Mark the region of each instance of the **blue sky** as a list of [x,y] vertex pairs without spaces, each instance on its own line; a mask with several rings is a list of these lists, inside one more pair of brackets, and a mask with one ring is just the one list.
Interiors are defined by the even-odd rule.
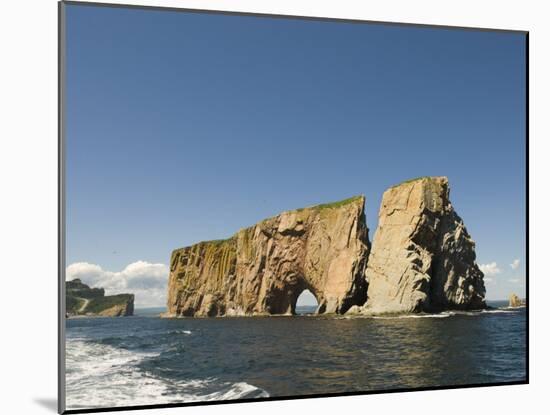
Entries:
[[[419,175],[446,175],[451,182],[451,199],[477,245],[478,262],[489,271],[486,282],[488,299],[506,298],[512,292],[525,295],[525,50],[523,34],[205,14],[67,5],[67,263],[93,263],[98,274],[122,278],[129,263],[154,265],[158,292],[165,290],[158,265],[168,263],[171,250],[203,240],[225,238],[242,228],[281,211],[366,194],[367,220],[372,240],[383,190],[394,184]],[[142,303],[151,306],[162,300],[161,294]],[[146,279],[140,278],[146,296]],[[150,268],[139,270],[144,278]]]

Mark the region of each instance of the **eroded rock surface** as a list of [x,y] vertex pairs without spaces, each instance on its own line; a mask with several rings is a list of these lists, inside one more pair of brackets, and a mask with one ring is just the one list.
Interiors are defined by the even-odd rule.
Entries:
[[352,305],[363,304],[366,299],[366,286],[364,275],[369,250],[368,233],[364,211],[364,197],[360,196],[339,202],[286,212],[242,230],[227,240],[203,242],[173,251],[171,256],[168,295],[168,311],[164,316],[213,316],[294,314],[297,298],[304,289],[310,290],[319,302],[318,313],[345,313]]
[[304,289],[310,290],[319,302],[318,313],[345,313],[368,314],[430,312],[451,309],[481,309],[486,307],[483,275],[476,263],[475,244],[450,202],[448,180],[444,177],[425,177],[402,183],[389,189],[384,193],[379,215],[379,226],[376,232],[371,253],[365,217],[363,197],[356,197],[339,202],[286,212],[242,230],[227,240],[203,242],[173,251],[168,288],[168,311],[164,316],[224,316],[294,314],[297,298]]
[[375,234],[366,272],[368,287],[368,299],[364,307],[355,307],[349,312],[362,313],[399,313],[439,311],[446,309],[485,309],[483,274],[476,264],[475,245],[467,231],[463,222],[454,210],[450,202],[448,181],[446,177],[426,177],[402,183],[389,189],[384,193],[379,215],[379,224]]

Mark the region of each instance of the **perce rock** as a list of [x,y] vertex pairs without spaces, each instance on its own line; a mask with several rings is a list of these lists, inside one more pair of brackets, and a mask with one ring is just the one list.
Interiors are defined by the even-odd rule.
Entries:
[[339,202],[286,212],[240,231],[232,237],[226,240],[203,242],[173,251],[171,256],[168,295],[168,312],[163,316],[218,316],[294,314],[297,298],[304,289],[310,290],[319,302],[317,313],[343,313],[353,305],[362,304],[366,301],[366,286],[364,275],[369,249],[368,234],[364,212],[364,197],[360,196]]
[[450,202],[448,181],[446,177],[426,177],[405,182],[389,189],[384,193],[379,214],[379,224],[375,234],[366,274],[368,285],[368,300],[362,309],[353,308],[352,312],[375,313],[399,313],[440,311],[447,309],[485,309],[483,274],[475,262],[474,243],[467,231],[463,222],[454,210]]
[[294,314],[297,298],[304,289],[310,290],[319,302],[317,313],[362,314],[428,312],[450,309],[485,309],[483,274],[475,262],[475,245],[449,201],[448,180],[444,177],[427,177],[412,180],[391,188],[384,193],[379,216],[379,223],[371,252],[364,210],[364,197],[360,196],[339,202],[286,212],[240,231],[229,239],[203,242],[173,251],[171,256],[166,317],[195,316],[229,316]]

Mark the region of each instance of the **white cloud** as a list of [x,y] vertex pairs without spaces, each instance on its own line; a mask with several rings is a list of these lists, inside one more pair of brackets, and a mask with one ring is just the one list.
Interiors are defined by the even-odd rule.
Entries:
[[484,277],[484,282],[487,283],[493,283],[494,281],[494,279],[490,277]]
[[138,261],[128,265],[121,271],[112,271],[104,270],[98,265],[85,262],[74,263],[68,266],[66,270],[66,280],[72,280],[76,278],[81,279],[84,283],[93,287],[100,287],[105,288],[106,295],[110,295],[122,293],[131,293],[135,294],[135,307],[145,307],[164,306],[166,303],[166,298],[168,275],[169,271],[167,266],[159,263],[155,264],[143,261]]
[[519,278],[512,278],[508,280],[508,281],[512,283],[517,284],[521,283],[523,281]]
[[478,265],[480,266],[479,267],[483,273],[487,276],[498,275],[501,271],[498,267],[496,262],[490,262],[492,263]]
[[519,259],[515,259],[510,265],[511,268],[515,270],[518,269],[520,262],[520,260]]

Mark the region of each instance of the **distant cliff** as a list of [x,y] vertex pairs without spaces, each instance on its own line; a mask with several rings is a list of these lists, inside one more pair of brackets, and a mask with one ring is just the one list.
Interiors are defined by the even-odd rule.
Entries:
[[319,303],[318,312],[343,313],[352,305],[365,302],[366,296],[366,287],[364,275],[369,248],[368,235],[364,212],[364,197],[359,196],[338,202],[285,212],[279,215],[242,230],[227,240],[202,242],[192,246],[175,250],[172,254],[168,292],[168,316],[207,316],[242,315],[294,314],[297,297],[305,288],[312,292]]
[[514,307],[512,308],[518,307],[522,307],[526,306],[526,300],[519,297],[514,293],[512,293],[509,298],[509,307]]
[[108,316],[112,317],[133,315],[134,305],[134,294],[124,294],[105,296],[103,288],[91,288],[79,279],[66,282],[66,307],[67,317],[80,315],[89,316]]
[[450,203],[448,180],[444,177],[425,177],[408,181],[387,190],[384,194],[379,214],[379,224],[371,251],[365,217],[365,197],[359,196],[338,202],[285,212],[240,231],[229,239],[204,242],[174,250],[171,256],[166,317],[193,316],[226,316],[294,314],[297,298],[304,289],[311,291],[318,301],[317,313],[364,314],[399,313],[486,308],[483,275],[475,261],[475,244]]

